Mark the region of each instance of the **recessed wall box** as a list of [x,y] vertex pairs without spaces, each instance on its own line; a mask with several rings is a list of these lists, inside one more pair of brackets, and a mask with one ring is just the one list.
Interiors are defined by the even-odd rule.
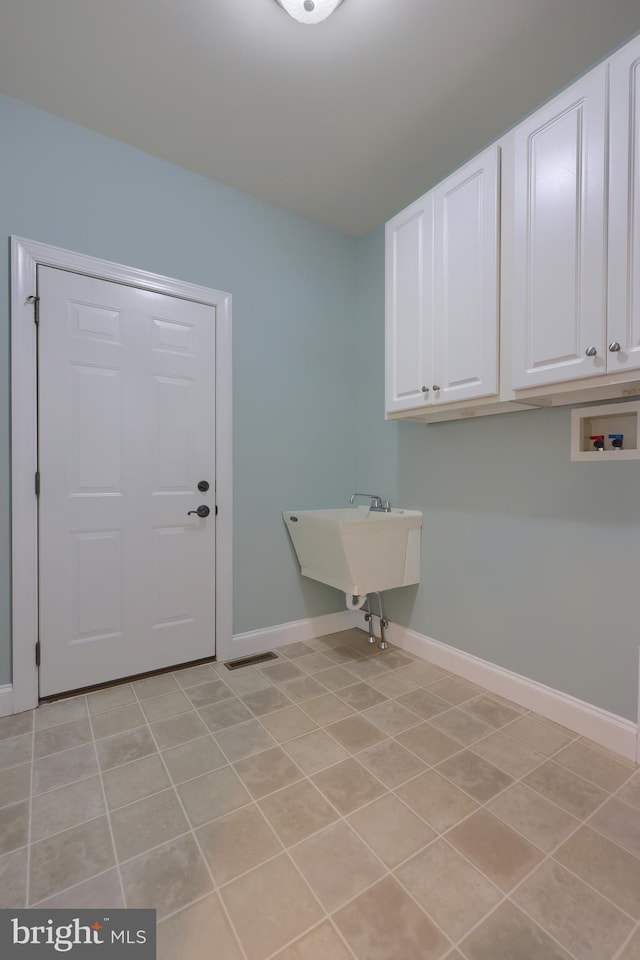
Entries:
[[640,401],[612,403],[591,407],[573,408],[571,418],[571,461],[592,461],[640,459]]

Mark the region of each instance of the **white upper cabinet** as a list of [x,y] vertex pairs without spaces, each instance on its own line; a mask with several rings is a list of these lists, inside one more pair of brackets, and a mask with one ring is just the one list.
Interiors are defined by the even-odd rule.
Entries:
[[606,175],[607,145],[607,65],[599,66],[517,127],[514,133],[513,258],[513,296],[511,322],[514,354],[513,383],[515,390],[592,376],[606,371]]
[[607,350],[607,372],[613,373],[640,368],[640,36],[620,50],[610,63],[610,97],[609,276]]
[[498,389],[498,215],[499,153],[496,145],[488,149],[386,224],[386,409],[389,414],[497,395]]

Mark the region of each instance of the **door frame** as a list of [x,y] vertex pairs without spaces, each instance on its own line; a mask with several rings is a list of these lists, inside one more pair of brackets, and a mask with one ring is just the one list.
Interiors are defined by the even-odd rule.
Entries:
[[28,299],[36,295],[36,270],[38,265],[54,267],[215,307],[215,421],[216,425],[215,484],[217,513],[215,538],[216,566],[215,652],[220,659],[231,655],[232,643],[232,378],[231,294],[30,240],[11,236],[11,432],[12,605],[12,712],[16,713],[38,706],[38,670],[35,660],[35,649],[38,636],[38,538],[35,475],[37,467],[37,413],[36,328],[33,302]]

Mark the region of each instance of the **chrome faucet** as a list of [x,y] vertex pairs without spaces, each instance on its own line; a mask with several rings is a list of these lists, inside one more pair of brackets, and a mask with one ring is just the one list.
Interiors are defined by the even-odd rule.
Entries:
[[388,499],[382,500],[379,496],[366,493],[353,493],[349,501],[352,505],[355,501],[356,497],[365,497],[371,500],[370,509],[371,511],[382,512],[391,512],[390,502]]

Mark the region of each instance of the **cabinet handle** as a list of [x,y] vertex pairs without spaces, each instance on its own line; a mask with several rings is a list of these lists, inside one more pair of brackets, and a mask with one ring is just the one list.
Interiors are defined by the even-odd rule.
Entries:
[[433,385],[432,389],[435,391],[440,391],[440,389],[441,389],[439,385]]
[[421,389],[424,394],[426,394],[429,392],[429,388],[427,386],[423,385]]
[[619,342],[615,341],[611,343],[610,343],[607,349],[611,352],[617,352],[621,350],[621,346]]
[[585,352],[587,357],[593,357],[597,355],[597,348],[593,346],[587,348]]

